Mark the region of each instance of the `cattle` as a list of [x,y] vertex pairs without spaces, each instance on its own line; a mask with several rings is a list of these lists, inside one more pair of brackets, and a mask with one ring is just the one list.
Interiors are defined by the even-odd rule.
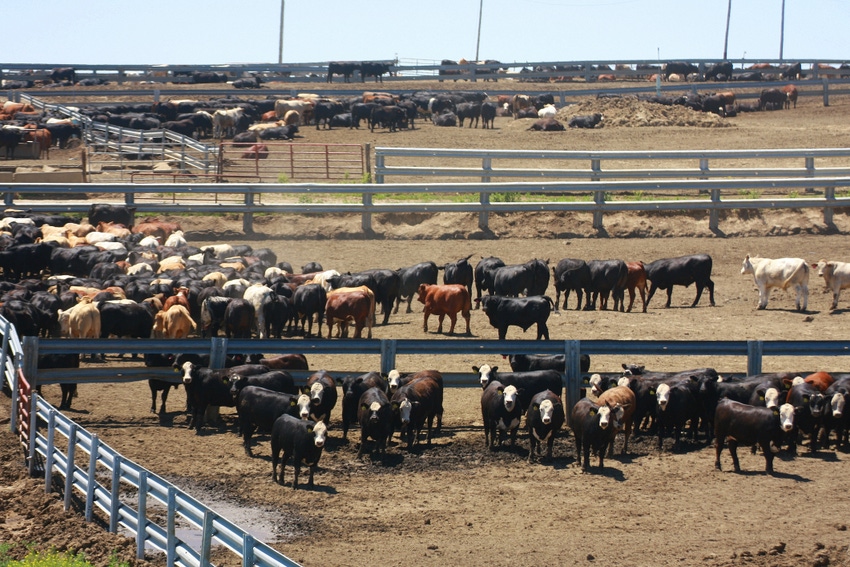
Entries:
[[169,309],[158,312],[154,318],[153,330],[156,335],[161,338],[178,339],[188,337],[190,333],[196,329],[197,325],[191,316],[188,309],[181,305],[172,305]]
[[457,319],[457,314],[460,313],[466,322],[466,334],[471,335],[470,324],[471,298],[469,292],[465,286],[458,284],[441,285],[433,284],[420,284],[417,293],[419,302],[424,304],[424,313],[423,328],[424,332],[428,333],[428,320],[431,315],[437,315],[439,323],[437,333],[442,333],[444,317],[448,316],[451,324],[448,333],[453,335]]
[[802,76],[802,66],[800,62],[796,62],[796,63],[785,66],[782,70],[781,74],[781,78],[789,80],[799,80]]
[[636,294],[636,289],[640,294],[643,307],[642,312],[646,313],[647,305],[646,293],[647,281],[646,269],[644,263],[640,261],[634,262],[626,262],[628,273],[626,284],[626,288],[628,292],[630,300],[626,312],[631,312],[632,310]]
[[792,453],[796,453],[796,447],[800,434],[808,434],[810,439],[809,444],[810,453],[816,452],[824,414],[827,409],[828,400],[818,388],[798,377],[794,379],[785,401],[794,407],[794,425],[797,431],[794,435],[790,445]]
[[52,137],[57,143],[60,149],[66,148],[68,141],[72,138],[82,138],[82,132],[80,126],[69,121],[68,122],[54,123],[48,123],[43,125],[50,133]]
[[501,267],[505,266],[504,261],[496,257],[491,256],[489,257],[483,257],[476,265],[474,272],[474,279],[476,290],[476,309],[480,308],[480,301],[482,296],[482,292],[486,291],[491,294],[495,293],[494,286],[494,282],[495,272]]
[[489,383],[482,391],[481,400],[482,419],[484,424],[485,444],[488,449],[492,449],[503,444],[508,432],[510,433],[511,443],[515,444],[517,432],[520,424],[523,412],[518,400],[517,388],[494,380]]
[[[613,407],[619,406],[623,409],[622,417],[619,421],[624,435],[624,441],[621,453],[624,456],[628,450],[628,443],[632,433],[633,425],[633,418],[636,407],[636,397],[633,391],[626,385],[622,385],[607,389],[598,396],[596,402],[600,406],[604,404]],[[612,437],[609,449],[609,456],[613,453],[613,446],[615,437]]]
[[274,109],[278,119],[284,119],[284,118],[288,111],[294,110],[301,116],[301,124],[307,124],[312,120],[313,110],[313,102],[302,100],[295,100],[277,99],[274,104]]
[[725,444],[728,443],[730,453],[732,457],[735,471],[741,472],[737,452],[738,445],[752,446],[758,444],[762,449],[766,464],[766,472],[772,475],[774,454],[781,442],[783,434],[790,432],[794,426],[794,406],[786,403],[777,408],[766,408],[756,407],[723,398],[718,404],[714,418],[714,432],[716,440],[715,451],[715,469],[721,470],[720,457]]
[[360,71],[361,67],[359,63],[349,62],[332,62],[334,61],[328,63],[327,78],[327,82],[329,83],[333,82],[333,75],[342,75],[345,83],[349,83],[351,77],[355,71]]
[[366,78],[371,76],[375,78],[375,82],[383,82],[383,74],[390,73],[391,71],[391,65],[387,63],[363,61],[360,64],[361,82],[365,82]]
[[358,412],[357,416],[361,431],[361,440],[357,455],[359,459],[364,452],[367,440],[371,439],[375,442],[372,454],[385,454],[387,443],[393,432],[393,416],[392,407],[386,393],[378,387],[371,387],[362,394],[358,402]]
[[731,62],[727,61],[723,61],[712,65],[706,72],[704,76],[704,80],[727,81],[731,80],[733,73],[733,66]]
[[303,354],[293,353],[273,356],[268,358],[264,357],[257,360],[256,363],[261,364],[270,369],[301,370],[309,370],[309,365],[306,358]]
[[485,364],[480,367],[472,366],[473,370],[477,375],[482,388],[486,388],[492,381],[497,381],[507,386],[511,385],[516,387],[518,392],[518,401],[523,411],[527,410],[534,394],[548,389],[560,397],[563,387],[562,371],[554,369],[508,372],[498,372],[498,367]]
[[96,226],[102,222],[113,222],[124,226],[131,229],[134,225],[134,215],[137,207],[129,207],[124,205],[93,204],[89,207],[87,219],[90,224]]
[[[38,370],[79,368],[79,355],[74,353],[69,354],[47,354],[38,356],[37,365]],[[61,399],[59,409],[71,409],[72,399],[78,395],[76,381],[69,383],[60,383],[61,395]],[[41,387],[38,385],[38,392],[41,393]]]
[[664,65],[663,77],[667,80],[671,80],[670,77],[673,74],[679,75],[683,77],[699,72],[699,68],[695,65],[687,62],[678,61],[676,62],[669,62]]
[[40,156],[49,158],[49,151],[53,141],[50,131],[45,128],[38,128],[36,129],[26,129],[23,133],[23,141],[31,141],[38,145]]
[[232,86],[237,89],[255,89],[262,88],[262,82],[259,76],[253,75],[255,76],[237,79],[231,82]]
[[213,137],[219,139],[227,136],[231,137],[237,133],[237,123],[244,117],[244,110],[241,108],[233,108],[231,109],[218,109],[212,114],[213,122]]
[[819,371],[808,375],[803,378],[804,382],[813,386],[819,391],[823,392],[829,388],[835,380],[832,375],[823,371]]
[[435,126],[444,127],[454,127],[458,125],[458,119],[457,115],[453,112],[449,110],[446,110],[438,114],[432,114],[432,121]]
[[811,269],[817,269],[817,274],[824,278],[824,283],[827,290],[832,292],[833,300],[829,310],[837,309],[839,299],[841,290],[850,288],[850,263],[835,261],[829,261],[821,259],[816,263],[811,264]]
[[263,144],[254,144],[247,149],[241,156],[242,159],[255,159],[253,160],[266,159],[269,155],[269,149],[267,145]]
[[504,266],[496,269],[493,275],[493,294],[501,296],[518,296],[522,294],[529,296],[542,296],[546,291],[549,281],[549,275],[548,260],[544,261],[535,258],[523,264]]
[[296,311],[296,316],[302,333],[306,336],[312,336],[313,317],[315,316],[318,327],[318,331],[317,335],[321,338],[322,330],[321,332],[322,321],[325,316],[325,310],[327,302],[327,293],[321,285],[317,284],[305,284],[297,288],[293,295],[293,305]]
[[537,392],[531,400],[526,415],[526,426],[528,431],[529,445],[528,463],[532,462],[533,457],[539,455],[540,449],[545,442],[546,446],[546,455],[550,460],[553,455],[553,446],[555,438],[565,421],[565,412],[561,397],[548,390]]
[[261,140],[292,140],[299,131],[297,125],[283,125],[264,129],[259,131],[258,135]]
[[[40,277],[42,272],[50,267],[55,249],[52,245],[42,242],[37,243],[30,243],[16,244],[4,250],[0,250],[0,267],[3,271],[4,277],[7,281],[17,281],[23,278],[32,277]],[[37,231],[26,238],[20,240],[27,240],[33,237],[40,238]]]
[[76,83],[76,78],[75,69],[72,67],[61,67],[57,68],[53,68],[50,74],[50,79],[55,83],[59,83],[65,81],[72,83]]
[[708,254],[698,254],[671,258],[659,259],[645,265],[646,277],[651,283],[645,304],[647,307],[658,288],[667,291],[667,301],[665,307],[670,308],[673,286],[678,285],[687,287],[694,283],[696,284],[696,296],[690,307],[694,307],[698,304],[704,289],[708,288],[710,305],[715,307],[714,292],[714,283],[711,279],[712,259]]
[[[602,311],[607,309],[609,294],[613,299],[613,311],[624,311],[624,298],[628,275],[628,269],[625,262],[621,260],[592,260],[587,263],[590,276],[590,282],[585,292],[590,294],[589,304],[591,310],[596,309],[597,297],[599,301],[599,307]],[[589,309],[586,304],[585,309]]]
[[[297,488],[301,463],[309,466],[308,486],[312,487],[314,476],[327,437],[327,426],[323,423],[314,423],[297,419],[289,415],[284,414],[275,421],[272,428],[271,441],[271,446],[273,470],[273,481],[284,485],[284,472],[286,465],[291,455],[294,462],[293,490]],[[281,466],[281,473],[278,481],[277,472],[278,462]],[[283,456],[279,458],[282,450]]]
[[240,298],[235,298],[228,302],[225,308],[223,318],[223,324],[226,338],[250,339],[255,319],[255,310],[253,305],[247,300]]
[[666,434],[671,432],[674,439],[673,450],[679,450],[682,430],[689,421],[692,438],[695,438],[700,414],[700,408],[697,396],[698,390],[698,382],[692,377],[687,377],[675,383],[661,383],[656,390],[656,397],[657,401],[656,410],[658,449],[663,449],[663,440]]
[[201,309],[201,328],[200,333],[201,337],[217,337],[218,331],[224,323],[226,309],[232,298],[221,296],[206,297],[202,302]]
[[380,105],[372,109],[369,119],[370,131],[374,131],[375,126],[387,128],[391,133],[398,129],[406,126],[407,115],[404,109],[396,105],[382,106]]
[[806,312],[808,296],[809,266],[806,261],[800,258],[783,258],[775,259],[756,257],[751,257],[747,255],[742,264],[741,274],[752,274],[759,293],[758,310],[766,309],[771,289],[776,288],[784,290],[793,287],[796,297],[796,310]]
[[564,124],[553,118],[545,118],[537,120],[530,125],[528,129],[530,131],[543,131],[547,132],[558,131],[564,131],[565,129]]
[[541,119],[554,119],[557,114],[557,108],[552,104],[547,104],[538,110],[538,117]]
[[779,110],[784,108],[787,100],[787,94],[780,89],[772,88],[762,90],[759,97],[758,108],[760,110]]
[[252,456],[251,439],[255,430],[270,432],[277,418],[285,414],[300,419],[301,403],[299,398],[303,397],[303,406],[309,406],[306,396],[297,395],[277,391],[258,386],[250,385],[240,389],[236,401],[236,408],[238,415],[239,433],[242,437],[244,449],[248,457]]
[[612,407],[606,404],[600,406],[587,398],[582,398],[573,406],[570,416],[570,424],[575,438],[577,461],[583,472],[588,471],[591,449],[599,456],[599,468],[604,469],[604,458],[607,448],[612,444],[618,428],[618,418],[622,413],[622,408]]
[[[584,260],[566,258],[559,261],[557,265],[552,268],[555,288],[556,292],[555,309],[558,310],[558,305],[560,301],[560,294],[564,291],[564,296],[563,309],[568,309],[568,300],[570,291],[575,291],[577,298],[576,310],[581,309],[583,291],[590,288],[591,280],[591,276],[589,266]],[[588,290],[585,309],[589,309],[591,304],[591,294]]]
[[[556,370],[563,373],[566,373],[565,355],[539,355],[513,354],[508,357],[512,370],[516,372],[534,370]],[[580,371],[584,373],[588,371],[590,367],[590,357],[586,354],[580,354]]]
[[429,261],[416,264],[415,265],[397,270],[399,277],[399,287],[398,296],[395,303],[394,313],[398,313],[399,305],[407,297],[407,314],[412,311],[411,307],[412,299],[416,295],[421,284],[436,284],[438,277],[438,268],[433,261]]
[[377,372],[370,372],[357,376],[348,376],[343,379],[341,384],[343,397],[342,402],[342,419],[343,439],[347,439],[347,434],[349,425],[356,422],[358,417],[358,403],[363,393],[369,389],[375,387],[385,392],[389,391],[386,380]]
[[836,430],[836,448],[848,445],[848,425],[850,425],[850,412],[848,412],[847,404],[850,399],[850,378],[846,375],[833,382],[823,393],[829,406],[825,411],[823,419],[821,439],[825,448],[829,448],[830,443],[829,439],[831,431]]
[[536,324],[537,332],[537,340],[544,338],[549,341],[549,333],[547,323],[548,318],[554,305],[551,299],[547,296],[538,296],[522,298],[514,298],[489,295],[481,298],[481,305],[488,318],[490,325],[498,330],[499,340],[505,340],[508,326],[516,326],[521,327],[525,333],[531,326]]
[[[262,365],[250,364],[248,365],[240,365],[234,370],[225,370],[223,374],[226,380],[230,385],[230,392],[234,400],[237,400],[241,390],[249,386],[255,386],[278,392],[294,395],[298,395],[299,391],[291,374],[283,370],[269,370]],[[250,374],[244,373],[244,366],[249,368]]]
[[463,128],[464,121],[468,119],[469,128],[473,128],[473,121],[476,129],[477,128],[481,115],[481,103],[473,102],[465,102],[457,105],[455,112],[458,118],[459,126]]
[[[260,374],[267,371],[265,367],[258,365],[244,365],[233,367],[229,369],[213,369],[202,367],[190,361],[180,363],[177,370],[182,372],[182,381],[186,390],[187,404],[192,408],[188,424],[189,428],[195,428],[197,434],[201,434],[205,412],[209,406],[217,406],[234,407],[235,403],[228,377],[236,374],[240,376],[247,375]],[[175,358],[175,365],[180,362]]]
[[79,302],[74,306],[66,310],[59,310],[57,315],[60,328],[61,336],[67,338],[100,338],[101,334],[101,324],[100,313],[96,306],[93,305],[90,298],[81,298]]
[[381,305],[383,317],[382,324],[387,325],[394,304],[398,296],[400,281],[399,274],[394,270],[376,268],[378,269],[368,269],[352,275],[357,276],[369,276],[374,280],[374,284],[375,302]]
[[431,445],[432,433],[434,418],[442,415],[443,405],[443,391],[442,376],[437,373],[439,377],[439,383],[432,375],[418,372],[417,376],[395,390],[390,400],[394,416],[394,425],[399,428],[401,438],[405,440],[408,448],[419,443],[420,434],[427,421],[426,439],[427,445]]
[[466,286],[471,297],[474,278],[474,272],[473,268],[468,262],[471,255],[460,259],[455,262],[447,263],[441,268],[444,272],[443,279],[443,284],[460,284]]
[[493,129],[495,117],[497,113],[497,107],[495,103],[491,102],[482,102],[480,113],[481,116],[482,128],[487,129]]
[[346,291],[336,290],[327,294],[325,313],[327,320],[328,338],[331,338],[333,325],[336,320],[340,326],[340,336],[347,336],[347,328],[349,321],[354,323],[354,338],[360,339],[362,335],[362,330],[365,325],[368,330],[367,337],[372,339],[372,328],[375,309],[375,300],[373,292],[363,285],[363,290],[352,288],[345,288]]
[[596,113],[589,115],[579,115],[571,117],[568,122],[568,126],[571,128],[581,128],[590,129],[594,128],[604,120],[604,116],[600,113]]
[[798,97],[798,90],[796,86],[792,84],[787,85],[783,86],[781,90],[785,93],[786,97],[784,104],[784,109],[789,109],[793,102],[793,106],[795,109]]
[[[532,101],[530,95],[516,94],[510,99],[510,106],[513,118],[517,119],[521,110],[531,107],[533,107]],[[536,108],[535,113],[536,115]]]
[[324,100],[316,103],[313,108],[314,118],[317,131],[323,121],[327,129],[331,129],[331,119],[335,116],[345,112],[345,108],[341,102],[330,100]]
[[331,413],[337,402],[338,396],[335,380],[323,369],[312,374],[307,380],[302,392],[309,396],[310,403],[309,418],[315,421],[321,421],[327,424],[330,423]]
[[350,126],[360,128],[360,120],[365,120],[368,124],[371,118],[372,109],[379,107],[380,105],[376,103],[356,103],[351,106],[351,112],[352,122]]

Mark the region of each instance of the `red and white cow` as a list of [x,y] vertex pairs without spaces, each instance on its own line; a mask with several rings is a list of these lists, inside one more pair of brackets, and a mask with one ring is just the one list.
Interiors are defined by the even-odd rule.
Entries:
[[742,263],[741,274],[753,274],[755,282],[759,292],[758,310],[766,309],[771,288],[787,289],[792,286],[796,294],[796,310],[801,311],[807,310],[809,271],[809,264],[801,258],[783,258],[775,259],[756,257],[751,258],[748,254]]
[[824,278],[824,282],[827,290],[832,291],[833,297],[833,301],[830,310],[836,310],[841,290],[846,288],[850,288],[850,263],[834,261],[819,260],[818,262],[812,264],[812,268],[817,269],[818,275]]

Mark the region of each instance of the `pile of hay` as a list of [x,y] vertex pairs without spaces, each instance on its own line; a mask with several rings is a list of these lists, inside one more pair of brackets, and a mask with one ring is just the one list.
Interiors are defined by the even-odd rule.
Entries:
[[670,106],[638,100],[634,97],[590,99],[560,108],[555,118],[566,125],[571,117],[579,115],[587,115],[599,112],[605,116],[601,127],[648,127],[681,126],[710,127],[725,127],[733,125],[728,120],[712,113],[701,112],[679,105]]

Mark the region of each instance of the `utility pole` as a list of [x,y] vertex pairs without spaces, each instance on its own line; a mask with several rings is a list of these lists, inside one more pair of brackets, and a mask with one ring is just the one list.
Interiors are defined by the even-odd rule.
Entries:
[[278,64],[282,64],[283,50],[284,28],[284,18],[285,4],[285,0],[281,0],[280,19],[279,44]]
[[480,44],[481,28],[483,9],[483,0],[480,0],[479,7],[479,15],[477,36],[475,56],[475,62],[479,61],[479,48]]
[[785,15],[785,0],[782,0],[781,7],[782,12],[781,17],[780,43],[779,58],[781,62],[783,59],[784,33]]
[[729,31],[730,23],[731,8],[732,0],[728,0],[727,14],[725,35],[723,55],[723,61],[727,61]]

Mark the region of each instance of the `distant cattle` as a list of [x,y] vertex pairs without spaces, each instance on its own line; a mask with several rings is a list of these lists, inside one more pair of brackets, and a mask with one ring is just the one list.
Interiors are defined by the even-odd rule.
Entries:
[[816,263],[812,263],[811,267],[818,270],[818,275],[824,278],[824,283],[827,291],[832,293],[833,298],[830,310],[837,309],[840,293],[842,289],[850,288],[850,263],[835,261],[820,260]]
[[756,257],[751,257],[747,255],[742,264],[741,274],[752,274],[759,293],[758,310],[766,309],[771,289],[776,288],[784,290],[791,287],[795,290],[796,298],[796,310],[801,311],[807,310],[809,271],[809,266],[805,260],[800,258],[783,258],[775,259]]
[[329,83],[333,82],[333,75],[343,75],[344,82],[348,83],[355,71],[360,71],[361,67],[359,63],[349,62],[331,62],[328,64],[327,77],[327,82]]
[[714,283],[711,279],[712,259],[708,254],[698,254],[657,260],[645,265],[646,277],[651,283],[646,303],[648,305],[657,290],[662,289],[667,291],[667,298],[666,307],[670,308],[673,286],[677,285],[686,287],[696,283],[696,296],[691,307],[695,307],[700,300],[703,290],[707,288],[709,292],[710,305],[715,306],[714,293]]
[[758,106],[759,110],[779,110],[785,108],[787,98],[787,94],[779,89],[774,88],[762,90],[759,97],[759,102]]
[[536,121],[527,129],[531,131],[544,131],[548,132],[555,131],[564,131],[565,129],[564,125],[560,122],[553,118],[544,118]]
[[793,103],[793,108],[796,108],[797,98],[798,100],[798,90],[796,86],[792,84],[787,85],[783,86],[781,90],[785,93],[786,97],[784,104],[784,108],[789,109]]
[[603,121],[604,117],[601,113],[596,113],[589,115],[579,115],[571,117],[568,122],[568,126],[571,128],[594,128]]
[[537,329],[537,340],[544,339],[549,340],[549,333],[547,324],[548,318],[554,305],[551,299],[547,296],[537,296],[522,298],[517,298],[489,295],[482,297],[481,302],[482,307],[489,320],[490,325],[497,329],[499,340],[505,340],[508,326],[517,326],[526,331],[534,324]]

